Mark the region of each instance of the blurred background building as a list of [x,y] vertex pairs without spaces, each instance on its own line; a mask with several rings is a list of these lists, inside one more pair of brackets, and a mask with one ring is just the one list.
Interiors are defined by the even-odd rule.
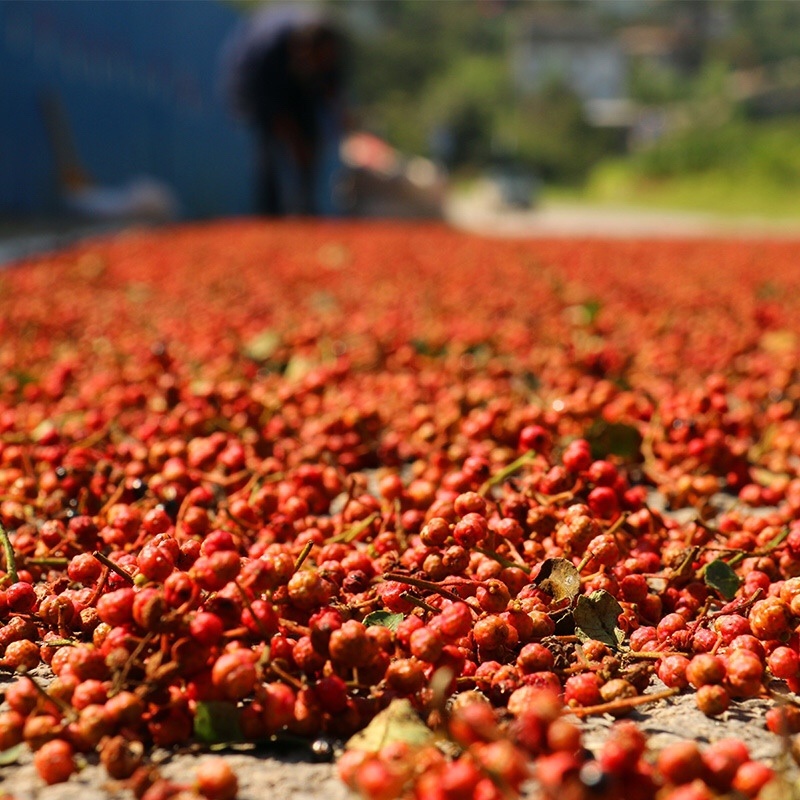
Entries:
[[64,193],[91,184],[106,190],[105,203],[122,203],[127,195],[167,193],[178,203],[181,215],[192,218],[244,212],[250,207],[249,154],[246,132],[229,116],[218,88],[217,52],[241,13],[234,6],[218,2],[170,2],[163,0],[105,2],[1,0],[0,5],[0,105],[3,121],[0,125],[0,214],[53,215],[64,208]]
[[[361,137],[346,153],[380,152],[381,169],[355,162],[347,166],[374,191],[390,178],[408,187],[408,170],[431,179],[430,163],[446,168],[452,186],[461,187],[484,176],[529,177],[528,190],[544,185],[544,195],[580,200],[800,215],[800,2],[783,0],[330,0],[318,3],[335,16],[350,41],[349,99],[354,129]],[[233,28],[262,4],[245,0],[117,0],[113,2],[0,0],[0,216],[57,214],[88,187],[108,190],[83,199],[120,203],[131,198],[189,219],[251,212],[253,144],[246,127],[230,112],[219,86],[219,52]],[[352,214],[402,213],[402,203],[352,203]]]

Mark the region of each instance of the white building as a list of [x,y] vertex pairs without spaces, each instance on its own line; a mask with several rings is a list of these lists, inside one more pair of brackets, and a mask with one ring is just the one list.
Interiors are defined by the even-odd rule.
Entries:
[[606,33],[591,21],[564,13],[531,16],[525,21],[512,46],[511,64],[515,82],[522,92],[535,92],[556,81],[567,86],[586,103],[594,101],[619,100],[627,96],[627,60],[622,47],[615,37]]

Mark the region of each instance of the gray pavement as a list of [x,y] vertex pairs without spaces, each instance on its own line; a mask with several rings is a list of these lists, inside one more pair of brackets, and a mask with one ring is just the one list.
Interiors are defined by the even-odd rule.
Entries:
[[32,256],[55,251],[84,239],[113,233],[126,227],[126,223],[112,222],[100,223],[65,217],[51,218],[9,219],[0,218],[0,270]]
[[728,217],[711,213],[674,211],[622,207],[594,206],[575,203],[545,201],[531,209],[515,209],[504,205],[491,185],[487,183],[450,199],[446,215],[449,222],[458,228],[489,236],[521,238],[530,237],[649,238],[689,238],[715,236],[757,238],[764,237],[795,238],[800,237],[800,220],[782,221],[756,217]]
[[[800,221],[777,221],[754,217],[726,217],[709,213],[582,205],[562,202],[544,202],[531,209],[510,208],[504,205],[489,185],[482,185],[469,192],[451,197],[446,205],[445,220],[454,227],[483,235],[511,238],[574,237],[605,238],[685,238],[715,236],[757,238],[800,238]],[[0,219],[0,269],[32,256],[57,250],[87,238],[109,234],[143,223],[120,222],[92,222],[63,217],[59,218],[19,220]]]
[[[447,217],[454,226],[486,235],[525,237],[684,237],[717,235],[730,236],[800,236],[800,222],[793,225],[770,223],[760,220],[734,220],[705,215],[547,204],[529,211],[504,208],[487,195],[476,197],[460,197],[450,203]],[[760,699],[744,701],[718,719],[708,719],[697,710],[692,694],[638,710],[633,716],[652,737],[649,746],[657,748],[683,737],[688,729],[698,741],[705,742],[735,734],[748,742],[753,756],[780,766],[784,760],[781,740],[766,731],[762,720],[768,704]],[[243,752],[226,755],[240,779],[240,800],[250,800],[273,795],[291,800],[311,800],[322,797],[332,800],[348,800],[353,797],[339,780],[333,765],[312,763],[295,754],[281,756],[277,753]],[[45,787],[35,773],[30,752],[22,750],[17,763],[5,765],[0,776],[0,794],[7,792],[20,800],[102,800],[106,798],[132,799],[132,793],[110,780],[92,759],[69,783]],[[85,238],[111,233],[121,226],[77,224],[73,221],[56,220],[9,224],[0,220],[0,267],[38,253],[55,250]],[[191,780],[197,763],[208,756],[189,753],[171,754],[163,765],[163,773],[174,780]],[[596,748],[604,741],[611,717],[599,717],[583,722],[587,744]]]

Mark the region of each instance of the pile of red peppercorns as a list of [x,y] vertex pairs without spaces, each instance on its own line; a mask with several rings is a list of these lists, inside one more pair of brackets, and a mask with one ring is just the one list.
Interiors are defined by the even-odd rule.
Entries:
[[580,718],[603,713],[618,715],[690,692],[703,714],[718,718],[742,699],[776,697],[763,725],[789,742],[800,730],[800,431],[797,374],[800,352],[800,244],[789,242],[491,242],[434,226],[240,222],[125,235],[76,247],[0,272],[0,667],[7,679],[0,717],[0,752],[26,745],[44,782],[64,782],[91,757],[141,798],[233,798],[238,784],[225,760],[210,760],[184,785],[165,780],[148,757],[154,747],[325,736],[342,743],[405,700],[427,733],[421,742],[391,733],[373,746],[348,748],[339,763],[346,784],[372,800],[403,796],[429,800],[513,798],[531,778],[541,797],[699,799],[734,793],[754,798],[779,778],[773,766],[751,759],[745,743],[724,738],[705,747],[686,741],[654,753],[633,721],[620,720],[595,752],[584,747]]

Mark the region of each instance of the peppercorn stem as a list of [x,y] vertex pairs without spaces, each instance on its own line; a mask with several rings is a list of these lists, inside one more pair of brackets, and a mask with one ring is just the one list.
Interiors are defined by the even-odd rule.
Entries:
[[102,553],[98,551],[93,551],[93,557],[110,570],[114,572],[132,585],[135,583],[134,578],[127,572]]
[[114,696],[120,692],[124,687],[127,678],[136,661],[145,650],[150,643],[156,638],[156,632],[150,631],[142,638],[127,659],[119,673],[115,677],[110,696]]
[[305,689],[303,682],[282,668],[278,662],[273,660],[269,665],[270,668],[281,680],[299,690]]
[[572,500],[576,495],[580,482],[580,480],[572,490],[567,491],[551,495],[549,495],[538,492],[533,493],[534,497],[541,506],[553,506],[568,500]]
[[363,532],[367,530],[374,520],[379,516],[378,512],[374,512],[363,520],[344,531],[329,538],[325,543],[350,543],[356,540]]
[[74,722],[78,717],[77,713],[73,707],[65,701],[60,698],[49,695],[45,689],[41,686],[36,678],[30,674],[26,668],[21,668],[17,671],[27,678],[38,694],[47,701],[53,703],[70,722]]
[[581,573],[586,566],[595,558],[594,553],[588,552],[583,558],[577,567],[578,573]]
[[677,568],[672,573],[673,577],[680,577],[685,575],[690,569],[692,564],[698,556],[700,549],[698,546],[694,546],[689,548],[686,555]]
[[222,636],[225,641],[232,641],[236,639],[247,637],[250,633],[250,630],[245,626],[238,626],[238,627],[225,631]]
[[533,461],[536,456],[535,451],[529,451],[524,454],[512,462],[496,474],[485,481],[478,490],[479,495],[484,496],[496,485],[501,483],[520,469],[527,464]]
[[4,527],[0,524],[0,542],[4,552],[7,577],[12,584],[18,582],[18,575],[16,565],[16,560],[14,550],[7,532]]
[[245,590],[241,585],[238,580],[234,580],[234,584],[240,596],[245,607],[249,612],[259,632],[265,641],[270,640],[270,635],[265,628],[261,619],[253,609],[250,599]]
[[111,433],[112,424],[107,424],[100,429],[92,433],[83,439],[75,442],[72,447],[84,449],[90,449],[100,442]]
[[438,594],[455,602],[464,602],[462,598],[437,584],[429,581],[395,573],[387,573],[383,576],[385,580],[403,583]]
[[625,651],[625,656],[632,659],[655,660],[663,659],[671,654],[670,652],[646,651]]
[[61,557],[44,557],[40,558],[32,558],[26,559],[25,563],[29,565],[45,567],[64,567],[69,565],[69,559]]
[[399,498],[396,498],[393,505],[395,524],[395,533],[399,543],[403,551],[407,548],[408,537],[405,529],[402,523],[402,505]]
[[302,625],[291,620],[281,617],[279,620],[279,624],[282,630],[290,634],[301,636],[306,636],[310,634],[310,627]]
[[230,475],[221,475],[209,472],[198,471],[196,475],[199,479],[216,485],[222,487],[226,487],[234,484],[240,481],[250,477],[250,470],[244,469]]
[[606,533],[614,536],[626,521],[629,515],[623,511],[619,516],[610,526],[607,530]]
[[495,561],[505,568],[517,568],[528,574],[531,572],[531,568],[527,565],[505,557],[493,550],[480,548],[476,548],[479,552]]
[[707,619],[712,620],[722,616],[741,612],[746,610],[756,602],[764,592],[761,588],[757,588],[750,597],[740,601],[734,601],[725,605],[718,611],[708,615]]
[[310,553],[313,546],[313,541],[308,541],[299,555],[295,563],[294,567],[294,571],[297,572],[301,567],[304,562]]
[[783,542],[789,536],[790,530],[786,527],[773,538],[762,550],[750,552],[740,551],[727,562],[729,566],[733,567],[746,558],[764,556],[768,554]]
[[680,689],[676,687],[661,692],[645,695],[641,695],[619,699],[600,704],[570,709],[570,713],[572,713],[579,717],[622,711],[641,705],[671,697],[679,693]]
[[108,580],[109,570],[108,568],[104,566],[101,572],[101,574],[94,591],[91,597],[87,603],[87,606],[94,606],[105,588]]
[[413,605],[428,612],[436,614],[440,611],[407,591],[400,594],[401,598]]
[[124,482],[119,484],[98,513],[101,516],[105,517],[108,511],[121,497],[125,490]]

